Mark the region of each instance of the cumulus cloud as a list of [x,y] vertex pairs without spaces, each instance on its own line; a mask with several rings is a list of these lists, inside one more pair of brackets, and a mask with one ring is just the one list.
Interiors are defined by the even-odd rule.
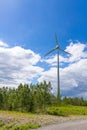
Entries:
[[83,58],[87,58],[87,52],[85,52],[86,47],[87,49],[87,44],[79,43],[81,42],[75,43],[71,42],[70,44],[71,45],[66,47],[66,51],[70,52],[72,55],[68,60],[68,62],[74,62],[78,61]]
[[[71,53],[72,55],[68,57],[64,57],[60,55],[60,81],[61,91],[64,93],[68,92],[67,93],[67,95],[70,95],[70,93],[73,93],[73,96],[75,93],[75,97],[77,94],[77,96],[81,94],[79,93],[84,93],[87,89],[86,90],[87,84],[87,44],[84,44],[79,42],[75,43],[71,42],[69,46],[66,47],[65,51],[67,51]],[[55,64],[56,66],[57,60],[56,55],[54,56],[49,59],[44,60],[44,62],[48,63],[50,66],[49,70],[46,70],[46,71],[42,73],[42,75],[38,80],[39,82],[43,80],[44,79],[48,81],[48,80],[52,82],[53,88],[53,89],[56,93],[57,75],[57,66],[54,67]],[[61,65],[62,62],[62,67]]]
[[28,83],[32,82],[32,80],[40,75],[40,74],[43,70],[44,69],[38,66],[37,65],[37,64],[40,60],[41,58],[39,54],[37,54],[31,50],[29,49],[25,49],[19,46],[11,47],[13,48],[8,47],[6,43],[2,42],[0,42],[0,70],[0,84],[1,88],[3,86],[16,86],[20,83]]
[[47,82],[49,82],[50,81],[52,85],[53,89],[53,93],[57,93],[56,92],[57,87],[56,89],[57,85],[57,68],[55,67],[50,68],[49,70],[42,72],[41,76],[38,78],[38,82],[43,82],[45,80]]
[[7,43],[5,43],[0,40],[0,47],[8,47]]
[[86,87],[87,83],[86,78],[87,80],[87,72],[86,74],[87,70],[87,66],[86,68],[87,64],[87,59],[81,59],[81,60],[68,66],[69,67],[62,68],[60,72],[61,74],[60,73],[61,79],[61,84],[63,91],[64,89],[68,90],[74,87],[74,88],[77,87]]

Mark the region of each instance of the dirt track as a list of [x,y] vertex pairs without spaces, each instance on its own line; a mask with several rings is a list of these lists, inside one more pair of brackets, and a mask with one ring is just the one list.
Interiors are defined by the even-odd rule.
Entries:
[[84,120],[81,119],[79,120],[70,121],[58,124],[55,124],[47,126],[37,129],[38,130],[87,130],[87,119],[82,119]]

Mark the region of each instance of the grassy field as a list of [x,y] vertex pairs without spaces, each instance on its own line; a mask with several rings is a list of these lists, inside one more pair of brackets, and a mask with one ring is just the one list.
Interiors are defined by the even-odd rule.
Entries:
[[48,108],[47,111],[48,114],[62,116],[73,116],[71,115],[76,116],[87,115],[87,107],[82,107],[78,106],[80,107],[76,106],[66,106],[54,107],[55,106]]
[[0,130],[26,130],[35,129],[44,125],[46,125],[58,122],[60,123],[61,122],[70,121],[68,120],[84,119],[86,118],[87,120],[87,107],[83,107],[71,106],[63,106],[59,107],[53,107],[47,108],[47,113],[49,114],[40,114],[24,113],[20,112],[8,111],[0,111]]

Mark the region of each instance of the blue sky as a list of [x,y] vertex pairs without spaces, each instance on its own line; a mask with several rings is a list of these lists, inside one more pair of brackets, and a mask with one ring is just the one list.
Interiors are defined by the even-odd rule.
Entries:
[[53,88],[53,92],[56,93],[56,53],[54,53],[47,58],[44,58],[44,54],[48,52],[50,49],[54,48],[56,44],[55,39],[55,31],[58,37],[59,44],[61,48],[71,53],[75,53],[70,58],[65,55],[60,54],[60,69],[61,87],[61,91],[62,95],[71,96],[82,96],[87,95],[86,91],[87,83],[85,80],[87,79],[86,69],[87,63],[87,6],[87,0],[81,0],[46,0],[42,1],[42,0],[0,0],[0,55],[0,59],[1,65],[0,70],[0,86],[6,85],[12,87],[17,86],[21,82],[25,83],[38,82],[45,80],[51,80]]

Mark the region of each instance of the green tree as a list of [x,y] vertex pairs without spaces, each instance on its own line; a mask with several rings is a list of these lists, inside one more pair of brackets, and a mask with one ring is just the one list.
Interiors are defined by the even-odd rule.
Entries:
[[2,89],[0,87],[0,109],[2,109],[3,104],[3,100]]

